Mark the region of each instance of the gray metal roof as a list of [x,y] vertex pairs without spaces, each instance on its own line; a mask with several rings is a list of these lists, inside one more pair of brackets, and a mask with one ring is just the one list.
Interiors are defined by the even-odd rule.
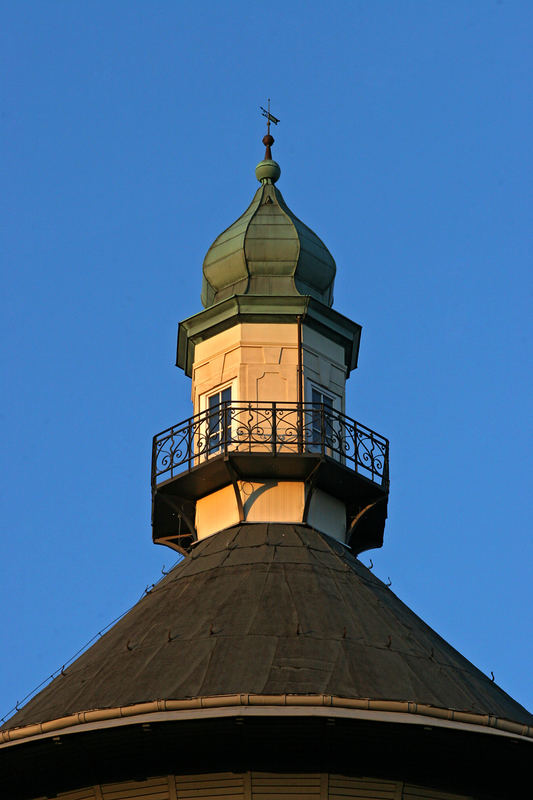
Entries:
[[533,716],[450,646],[408,608],[391,591],[341,545],[307,526],[286,524],[241,524],[200,542],[188,556],[104,636],[5,724],[6,728],[54,719],[83,710],[118,707],[157,699],[177,699],[241,693],[266,694],[329,694],[342,697],[408,701],[496,716],[531,725]]

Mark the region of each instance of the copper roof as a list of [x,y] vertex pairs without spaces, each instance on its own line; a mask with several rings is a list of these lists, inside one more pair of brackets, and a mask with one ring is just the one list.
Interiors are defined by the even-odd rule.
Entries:
[[[256,192],[247,210],[229,227],[219,235],[208,250],[203,263],[202,302],[206,308],[234,295],[290,296],[309,295],[328,306],[332,305],[336,266],[333,257],[321,239],[288,208],[280,191],[271,183],[264,183]],[[276,162],[261,162],[268,165]]]
[[149,701],[229,695],[236,693],[314,695],[327,694],[339,697],[405,701],[499,717],[532,726],[533,716],[450,646],[406,606],[343,546],[303,524],[241,524],[201,541],[186,558],[105,635],[4,725],[8,728],[55,719],[84,710],[111,708]]

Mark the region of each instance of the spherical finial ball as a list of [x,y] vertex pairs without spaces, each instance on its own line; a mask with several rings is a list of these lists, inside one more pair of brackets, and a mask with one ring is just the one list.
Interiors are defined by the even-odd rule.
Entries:
[[280,166],[276,161],[267,159],[260,162],[256,167],[255,172],[257,180],[262,183],[265,182],[274,183],[279,179],[281,172]]
[[271,146],[273,145],[275,140],[273,136],[269,134],[267,134],[263,137],[262,142],[266,147]]

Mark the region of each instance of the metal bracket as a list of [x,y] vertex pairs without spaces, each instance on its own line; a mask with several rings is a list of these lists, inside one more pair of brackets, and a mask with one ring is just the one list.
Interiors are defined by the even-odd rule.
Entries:
[[318,471],[323,462],[323,458],[318,462],[314,467],[310,473],[305,479],[304,483],[307,488],[307,494],[305,500],[302,518],[302,523],[307,523],[307,522],[311,499],[316,489],[316,486]]
[[189,530],[189,534],[195,539],[197,539],[197,534],[195,526],[190,516],[186,513],[182,504],[176,502],[176,496],[172,496],[161,493],[159,493],[159,497],[174,511],[180,515],[184,520]]
[[387,499],[387,495],[383,495],[385,496],[379,498],[368,504],[359,511],[352,520],[352,521],[347,531],[346,540],[348,543],[352,535],[356,526],[359,521],[368,511],[379,503]]
[[242,479],[238,474],[231,462],[230,457],[226,455],[224,458],[225,465],[232,483],[236,499],[238,509],[239,519],[241,523],[245,520],[244,508],[240,491],[237,480]]

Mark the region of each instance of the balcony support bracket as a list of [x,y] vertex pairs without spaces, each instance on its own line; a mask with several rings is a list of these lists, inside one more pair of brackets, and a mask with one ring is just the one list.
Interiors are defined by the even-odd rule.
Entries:
[[239,517],[239,522],[245,522],[245,515],[238,481],[240,477],[231,462],[230,458],[227,454],[224,458],[224,462],[233,487],[236,499]]
[[353,550],[357,554],[371,547],[381,547],[383,542],[383,534],[387,512],[387,494],[386,494],[366,505],[357,512],[348,528],[346,535],[346,542]]
[[306,493],[304,506],[302,519],[303,523],[307,524],[309,510],[312,497],[316,489],[317,485],[318,472],[324,460],[323,458],[319,460],[305,480]]
[[162,493],[160,496],[165,503],[183,519],[193,539],[196,540],[197,536],[196,528],[192,519],[186,512],[183,503],[178,502],[178,498],[175,496],[170,496]]

